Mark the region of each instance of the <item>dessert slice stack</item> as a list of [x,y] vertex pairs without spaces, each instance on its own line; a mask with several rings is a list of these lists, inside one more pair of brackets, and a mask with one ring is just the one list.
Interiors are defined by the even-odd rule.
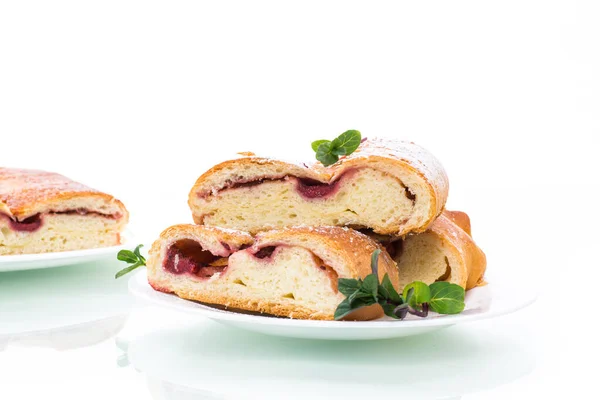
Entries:
[[[251,156],[223,162],[200,176],[190,193],[188,202],[196,225],[176,225],[164,231],[152,247],[148,263],[148,280],[155,289],[189,299],[236,309],[301,319],[333,319],[335,309],[345,297],[338,289],[338,278],[363,279],[371,273],[371,256],[375,249],[382,250],[377,264],[380,281],[386,274],[398,292],[410,281],[421,280],[427,283],[444,280],[470,288],[481,282],[485,266],[485,257],[470,238],[467,214],[443,212],[448,192],[448,179],[440,162],[424,149],[412,143],[378,139],[369,139],[361,143],[357,151],[328,167],[318,163],[307,165]],[[347,316],[348,319],[372,319],[384,315],[381,306],[376,305],[363,308]]]

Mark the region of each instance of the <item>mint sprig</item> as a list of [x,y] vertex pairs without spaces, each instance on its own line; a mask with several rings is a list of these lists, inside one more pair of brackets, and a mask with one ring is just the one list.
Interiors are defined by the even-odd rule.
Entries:
[[311,146],[316,155],[316,159],[321,162],[325,167],[333,164],[338,161],[340,156],[352,154],[358,148],[361,142],[361,133],[356,130],[348,130],[333,140],[332,141],[326,140],[317,140],[312,142]]
[[136,269],[141,266],[146,266],[146,260],[140,253],[140,248],[144,246],[140,243],[133,251],[127,250],[122,250],[118,252],[117,257],[118,260],[123,261],[131,265],[123,269],[116,273],[115,278],[116,279]]
[[428,285],[423,282],[416,281],[406,285],[401,296],[396,290],[386,272],[380,284],[378,278],[378,261],[381,250],[377,248],[373,253],[371,259],[371,267],[372,273],[361,279],[338,278],[338,291],[347,297],[338,306],[334,314],[334,319],[339,320],[360,308],[375,304],[380,304],[385,314],[395,319],[404,319],[408,313],[421,317],[426,317],[430,309],[440,314],[456,314],[462,312],[465,307],[464,301],[465,291],[461,286],[447,282],[438,282]]

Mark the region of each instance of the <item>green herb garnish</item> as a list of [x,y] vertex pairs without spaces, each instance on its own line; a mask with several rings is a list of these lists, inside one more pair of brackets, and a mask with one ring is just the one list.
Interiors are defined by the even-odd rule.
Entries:
[[140,253],[140,248],[144,246],[140,243],[133,251],[127,250],[122,250],[118,252],[117,257],[118,260],[123,261],[131,265],[123,269],[116,273],[115,279],[120,277],[132,271],[141,266],[146,266],[146,260]]
[[372,272],[363,279],[338,278],[338,291],[347,297],[339,305],[334,314],[334,319],[339,320],[356,310],[362,307],[379,303],[386,315],[395,319],[404,319],[408,313],[422,317],[427,317],[429,309],[440,314],[457,314],[464,310],[465,291],[461,286],[447,282],[436,282],[430,285],[417,281],[411,283],[405,286],[402,295],[397,292],[386,273],[380,284],[378,278],[378,260],[381,250],[377,249],[373,253],[371,259],[371,268]]
[[354,152],[359,146],[361,142],[361,135],[359,131],[355,130],[348,130],[336,138],[332,141],[326,140],[319,140],[312,142],[311,147],[316,153],[316,159],[321,162],[325,167],[333,164],[339,160],[339,156],[348,155]]

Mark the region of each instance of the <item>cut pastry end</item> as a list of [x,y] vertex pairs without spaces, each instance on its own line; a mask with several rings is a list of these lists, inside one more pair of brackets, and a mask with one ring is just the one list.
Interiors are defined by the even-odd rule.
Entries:
[[128,212],[120,201],[109,195],[95,190],[57,174],[43,171],[0,168],[0,255],[33,254],[113,246],[121,243],[121,234],[128,221]]
[[482,282],[486,266],[486,260],[485,255],[472,239],[465,229],[470,230],[470,223],[466,213],[445,211],[425,233],[408,235],[405,239],[397,241],[387,245],[388,250],[397,264],[399,272],[400,288],[414,281],[420,281],[430,284],[437,281],[446,281],[457,284],[467,290],[476,286]]
[[[362,278],[370,273],[370,254],[379,246],[369,238],[353,230],[336,227],[313,228],[298,227],[266,232],[253,239],[248,233],[194,225],[177,225],[166,230],[152,246],[147,264],[149,284],[157,290],[175,294],[183,298],[242,310],[298,319],[333,319],[335,310],[344,297],[337,289],[338,278]],[[387,272],[394,284],[398,282],[397,269],[388,254],[382,253],[379,262],[379,271],[381,278]],[[348,317],[352,319],[372,319],[382,316],[381,307],[368,307]]]
[[95,215],[63,214],[47,214],[36,218],[36,222],[26,224],[30,230],[14,229],[15,223],[6,217],[0,217],[0,255],[32,254],[75,250],[114,246],[121,243],[121,233],[124,223],[119,219]]
[[264,230],[303,224],[313,226],[347,226],[368,228],[379,234],[403,235],[409,232],[420,232],[425,230],[442,210],[446,200],[448,188],[447,176],[441,165],[432,155],[413,143],[376,139],[369,139],[360,145],[357,151],[329,167],[325,168],[319,164],[308,167],[280,161],[256,157],[241,158],[224,162],[214,167],[199,178],[190,193],[189,202],[196,223],[244,230],[254,233]]

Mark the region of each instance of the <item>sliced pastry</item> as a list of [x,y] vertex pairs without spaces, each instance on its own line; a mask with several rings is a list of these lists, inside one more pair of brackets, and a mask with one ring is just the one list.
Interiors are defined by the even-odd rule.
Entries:
[[[248,311],[264,313],[290,318],[331,320],[338,305],[346,297],[337,290],[338,278],[362,278],[371,273],[370,260],[372,252],[380,246],[368,237],[351,229],[339,227],[294,227],[263,232],[253,239],[248,233],[220,228],[194,225],[176,225],[165,230],[151,248],[147,266],[149,284],[155,289],[167,293],[173,293],[182,298]],[[381,280],[386,272],[395,286],[398,282],[397,266],[385,251],[379,258],[379,274]],[[346,318],[365,320],[381,317],[383,313],[379,304],[358,310]]]
[[0,168],[0,255],[24,254],[53,252],[103,247],[121,244],[121,234],[128,220],[128,212],[121,202],[108,194],[100,192],[55,173],[33,170]]
[[410,232],[424,232],[441,212],[445,204],[448,191],[448,179],[443,167],[430,153],[413,143],[379,139],[366,139],[352,155],[342,157],[333,165],[326,167],[319,163],[310,166],[251,156],[227,161],[217,165],[199,177],[189,195],[189,203],[196,224],[238,229],[254,233],[259,231],[296,225],[323,226],[347,226],[355,228],[368,228],[379,234],[404,235]]
[[399,267],[400,290],[407,284],[416,281],[422,281],[428,284],[438,281],[446,281],[457,284],[468,290],[483,283],[483,278],[486,267],[486,258],[484,253],[475,243],[470,235],[471,231],[469,216],[465,213],[456,211],[444,211],[425,233],[411,234],[402,239],[388,244],[386,248]]

